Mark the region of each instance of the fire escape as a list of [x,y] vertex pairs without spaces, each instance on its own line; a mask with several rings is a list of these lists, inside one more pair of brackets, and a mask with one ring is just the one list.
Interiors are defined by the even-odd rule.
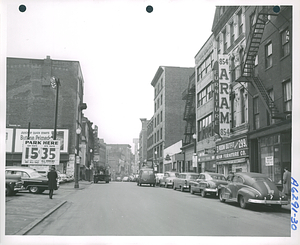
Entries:
[[188,87],[182,94],[182,99],[186,101],[184,115],[183,120],[187,121],[186,122],[185,131],[184,136],[185,134],[185,138],[183,144],[184,146],[193,142],[193,138],[192,137],[195,132],[196,108],[195,110],[195,72],[189,79],[189,83]]
[[242,76],[238,80],[238,82],[250,82],[258,92],[259,96],[273,119],[283,119],[284,117],[280,114],[278,109],[266,89],[263,83],[259,77],[254,75],[254,66],[255,61],[263,35],[264,29],[267,22],[269,21],[268,16],[272,15],[277,16],[278,14],[274,12],[272,7],[259,6],[255,8],[255,15],[252,27],[251,28],[249,36],[248,35],[245,51],[244,60],[242,68]]

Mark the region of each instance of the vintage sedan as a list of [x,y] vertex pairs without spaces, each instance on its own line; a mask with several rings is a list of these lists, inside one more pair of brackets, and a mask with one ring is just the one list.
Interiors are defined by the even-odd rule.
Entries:
[[6,179],[6,194],[7,196],[14,195],[19,191],[23,190],[23,183],[21,179],[21,176],[15,175],[7,174],[5,175]]
[[[29,167],[15,166],[8,166],[4,169],[6,174],[15,175],[21,176],[22,182],[23,180],[23,185],[24,189],[29,190],[29,192],[34,193],[41,193],[48,189],[48,179],[45,177],[41,176],[38,172],[33,169]],[[58,184],[57,182],[58,186],[59,188],[59,182]]]
[[219,198],[221,202],[229,201],[233,201],[238,202],[241,208],[246,208],[250,204],[259,204],[270,205],[279,208],[283,205],[289,204],[289,202],[285,196],[279,192],[274,182],[269,178],[265,175],[260,173],[246,172],[240,172],[238,173],[234,173],[233,179],[226,185],[221,185],[219,192]]
[[165,172],[163,177],[161,181],[161,185],[165,187],[166,188],[170,187],[169,186],[173,188],[173,182],[176,177],[177,179],[178,173],[176,172],[172,172],[166,171],[168,172]]
[[199,173],[187,172],[183,173],[180,173],[178,176],[178,178],[174,179],[174,183],[173,188],[175,191],[177,188],[179,189],[183,192],[186,188],[187,189],[190,191],[191,186],[189,182],[197,180],[199,177]]
[[191,185],[190,192],[192,194],[196,193],[200,193],[202,197],[205,197],[207,193],[208,194],[213,194],[217,196],[218,195],[218,191],[221,184],[226,185],[227,183],[226,177],[222,174],[216,173],[203,172],[205,173],[200,173],[199,178],[195,181],[190,181]]

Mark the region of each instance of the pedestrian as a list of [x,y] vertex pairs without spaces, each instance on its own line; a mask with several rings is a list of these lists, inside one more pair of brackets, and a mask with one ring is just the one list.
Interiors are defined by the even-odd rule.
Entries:
[[288,168],[286,167],[284,168],[283,179],[283,194],[289,197],[291,193],[291,174]]
[[48,181],[49,197],[51,200],[53,195],[54,190],[57,190],[57,182],[58,176],[56,171],[55,170],[55,166],[52,166],[50,170],[47,175]]

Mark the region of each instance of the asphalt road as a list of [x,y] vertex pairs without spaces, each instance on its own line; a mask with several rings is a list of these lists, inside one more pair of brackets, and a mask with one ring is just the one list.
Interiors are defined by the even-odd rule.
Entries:
[[221,203],[218,199],[211,197],[204,198],[200,196],[161,187],[137,186],[136,183],[110,182],[109,184],[101,183],[93,184],[84,190],[68,196],[67,203],[65,204],[30,231],[27,235],[83,236],[232,236],[287,237],[291,236],[290,219],[290,211],[286,209],[278,211],[264,207],[254,207],[244,210],[234,203]]

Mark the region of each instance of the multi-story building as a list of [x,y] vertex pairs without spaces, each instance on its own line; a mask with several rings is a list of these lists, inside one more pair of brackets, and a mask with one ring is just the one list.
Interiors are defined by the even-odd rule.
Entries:
[[[54,128],[57,128],[57,139],[60,139],[60,163],[57,167],[60,171],[74,174],[75,158],[76,152],[83,159],[81,149],[77,150],[82,134],[76,129],[82,129],[82,110],[86,109],[86,105],[83,101],[83,85],[84,81],[80,65],[78,61],[74,61],[52,60],[48,55],[46,59],[12,58],[7,58],[7,109],[6,126],[7,130],[6,151],[6,165],[21,165],[22,159],[22,142],[29,134],[29,139],[49,139],[54,137]],[[55,77],[58,86],[54,90],[51,86],[51,77]],[[79,166],[84,167],[85,163],[81,160]]]
[[196,166],[197,168],[197,145],[196,136],[197,138],[196,131],[196,94],[195,71],[189,78],[188,86],[182,93],[182,99],[185,100],[185,108],[183,116],[183,119],[186,123],[185,128],[184,137],[182,141],[182,146],[181,150],[184,155],[183,161],[177,161],[176,164],[180,164],[177,169],[184,171],[197,171]]
[[154,89],[154,112],[153,119],[149,121],[148,128],[149,131],[148,138],[147,152],[148,160],[152,160],[156,162],[158,172],[164,172],[164,157],[163,150],[177,142],[184,137],[185,129],[185,124],[182,119],[185,108],[185,103],[182,99],[182,91],[187,88],[190,77],[194,71],[194,68],[160,66],[157,71],[151,83]]
[[145,118],[141,118],[140,120],[142,124],[142,128],[139,135],[139,148],[138,152],[139,158],[139,170],[141,166],[140,167],[141,163],[142,163],[147,160],[147,130],[148,120]]
[[92,127],[93,123],[88,118],[84,117],[83,116],[82,127],[82,134],[80,147],[82,152],[82,162],[84,162],[84,166],[80,168],[80,175],[82,179],[91,181],[93,173],[92,169],[94,141],[94,131]]
[[291,168],[291,132],[292,124],[291,120],[292,110],[292,16],[292,6],[282,6],[278,7],[264,6],[246,6],[245,11],[247,45],[245,49],[244,65],[240,81],[248,84],[249,92],[249,121],[250,122],[248,137],[249,140],[250,170],[268,175],[280,188],[282,184],[283,167]]
[[245,36],[246,27],[245,22],[245,7],[233,6],[217,6],[212,29],[215,40],[217,59],[216,73],[218,73],[215,90],[214,97],[219,105],[218,112],[214,118],[215,133],[220,136],[216,143],[216,155],[217,171],[226,175],[230,172],[234,172],[241,171],[245,172],[250,171],[248,140],[247,134],[249,129],[249,117],[248,119],[249,103],[248,84],[238,82],[238,78],[242,75],[246,41]]
[[113,178],[120,176],[121,177],[130,175],[132,172],[131,167],[133,159],[133,155],[131,151],[131,146],[128,144],[107,144],[106,147],[108,159],[107,159],[111,174],[112,174]]
[[139,138],[135,138],[134,140],[133,138],[134,148],[134,160],[132,166],[132,173],[137,173],[139,169]]
[[206,171],[215,172],[216,170],[215,152],[214,151],[216,146],[215,143],[216,135],[214,128],[215,117],[218,112],[215,109],[216,98],[214,96],[216,93],[214,81],[214,65],[217,59],[217,54],[215,46],[215,40],[214,35],[211,35],[195,56],[196,84],[196,103],[196,118],[197,132],[196,136],[197,144],[196,148],[197,150],[197,164],[193,166],[196,167],[198,172],[202,172]]

